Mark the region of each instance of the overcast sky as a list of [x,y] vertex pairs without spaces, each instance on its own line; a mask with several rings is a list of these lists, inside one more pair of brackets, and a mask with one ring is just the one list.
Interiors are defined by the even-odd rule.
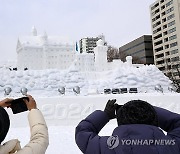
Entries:
[[0,0],[0,60],[11,60],[16,59],[16,45],[18,37],[30,35],[32,26],[34,25],[39,33],[37,34],[43,34],[45,30],[48,35],[55,35],[63,37],[67,37],[74,41],[78,41],[84,37],[94,37],[99,35],[103,33],[108,44],[117,47],[119,47],[143,35],[147,34],[151,34],[151,30],[150,15],[149,6],[156,0],[86,0]]

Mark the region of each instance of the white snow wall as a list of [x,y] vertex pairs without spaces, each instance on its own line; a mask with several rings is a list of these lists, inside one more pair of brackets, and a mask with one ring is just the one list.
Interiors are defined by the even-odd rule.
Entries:
[[[88,115],[95,110],[104,110],[104,108],[108,99],[117,99],[117,103],[119,104],[123,104],[130,100],[137,99],[141,99],[147,101],[153,105],[154,105],[168,109],[175,112],[180,113],[180,94],[170,93],[166,94],[156,93],[149,94],[151,93],[147,94],[128,94],[108,95],[104,95],[82,96],[74,96],[68,97],[70,96],[49,97],[45,98],[35,97],[36,101],[37,101],[38,107],[43,113],[47,122],[48,126],[59,126],[76,125],[84,118]],[[10,116],[11,123],[11,127],[23,127],[28,126],[28,122],[27,117],[28,112],[21,113],[14,115],[12,113],[11,109],[7,109],[8,112]]]
[[101,94],[105,88],[138,88],[138,92],[151,92],[155,91],[155,86],[159,84],[164,88],[164,92],[169,92],[167,87],[171,87],[171,81],[154,65],[149,66],[143,66],[138,68],[134,67],[120,67],[116,69],[110,71],[98,72],[80,72],[71,67],[69,70],[64,71],[58,70],[43,70],[37,71],[33,70],[21,71],[13,71],[0,69],[0,96],[3,96],[5,87],[12,87],[12,95],[17,95],[22,87],[26,87],[31,94],[34,93],[40,96],[58,96],[58,90],[57,92],[58,87],[63,86],[66,88],[66,95],[73,95],[73,90],[72,92],[73,87],[78,86],[81,88],[81,95],[88,95],[88,92],[95,88]]

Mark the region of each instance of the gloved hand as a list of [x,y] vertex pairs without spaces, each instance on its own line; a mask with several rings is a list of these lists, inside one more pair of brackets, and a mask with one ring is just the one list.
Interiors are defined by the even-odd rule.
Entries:
[[104,110],[104,112],[106,112],[110,120],[116,118],[116,114],[115,111],[118,105],[119,104],[115,104],[116,100],[117,99],[111,99],[113,100],[108,100],[108,101]]

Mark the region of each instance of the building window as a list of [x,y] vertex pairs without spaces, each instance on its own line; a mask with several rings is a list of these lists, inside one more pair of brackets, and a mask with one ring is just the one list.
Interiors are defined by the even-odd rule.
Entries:
[[162,40],[159,41],[154,43],[155,47],[156,46],[160,44],[162,44]]
[[165,18],[161,20],[163,21],[161,22],[166,22],[166,18]]
[[174,9],[174,7],[169,8],[171,9],[166,10],[166,14],[167,14],[173,11]]
[[165,53],[166,55],[166,56],[170,55],[169,51]]
[[164,32],[163,33],[164,36],[168,34],[168,32],[166,31]]
[[170,26],[175,25],[175,20],[173,21],[169,23],[168,22],[168,27],[172,27]]
[[170,40],[176,39],[177,37],[177,35],[172,35],[174,36],[170,36],[169,39]]
[[163,16],[167,13],[164,11],[164,12],[160,14]]
[[169,44],[167,44],[166,46],[165,44],[165,49],[169,48]]
[[154,34],[158,32],[161,31],[161,27],[157,28],[157,29],[153,31],[153,35]]
[[163,46],[161,47],[160,47],[156,49],[155,48],[155,52],[158,52],[163,50]]
[[165,25],[163,25],[163,29],[167,28],[167,24]]
[[154,56],[157,58],[164,58],[164,54],[163,53],[161,54]]
[[151,7],[151,11],[152,10],[159,6],[159,3],[156,3],[155,5]]
[[159,67],[159,69],[160,71],[164,71],[165,69],[164,65],[163,67]]
[[173,42],[175,43],[171,43],[170,46],[171,48],[175,46],[177,46],[177,42]]
[[177,65],[172,65],[172,68],[175,69],[179,68],[180,66],[180,64],[175,64]]
[[166,0],[161,0],[160,3],[162,3]]
[[154,28],[162,23],[159,21],[153,25],[153,29]]
[[167,7],[172,4],[173,4],[173,0],[169,1],[166,5],[166,7]]
[[180,56],[171,58],[171,60],[172,62],[179,61],[179,57]]
[[178,53],[178,49],[177,49],[170,51],[171,53],[171,55]]
[[161,8],[162,11],[165,7],[165,6],[164,4]]
[[169,20],[173,18],[174,18],[174,14],[172,14],[166,18],[168,19],[166,20]]
[[168,41],[168,37],[164,39],[164,42],[167,42]]
[[176,27],[173,28],[168,31],[168,33],[172,33],[176,31]]
[[162,37],[162,34],[158,34],[158,35],[154,37],[154,41],[155,40],[159,38]]
[[153,22],[160,18],[160,14],[158,15],[154,18],[152,19],[152,23]]

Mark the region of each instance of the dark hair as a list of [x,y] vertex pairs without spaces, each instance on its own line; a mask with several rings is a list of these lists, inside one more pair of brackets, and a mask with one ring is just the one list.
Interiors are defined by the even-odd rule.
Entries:
[[0,107],[0,143],[4,140],[6,136],[10,126],[10,122],[9,117],[6,111],[3,107]]
[[118,109],[117,114],[117,119],[118,125],[133,124],[144,124],[158,126],[158,121],[157,114],[153,106],[146,102],[141,100],[133,100],[128,102]]

